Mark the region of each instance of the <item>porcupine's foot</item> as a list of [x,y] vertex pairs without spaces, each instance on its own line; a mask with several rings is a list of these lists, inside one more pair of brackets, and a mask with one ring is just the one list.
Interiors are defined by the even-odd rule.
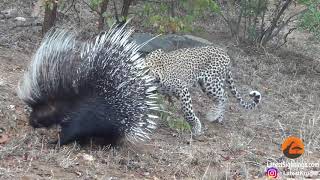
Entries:
[[67,127],[63,126],[61,131],[59,135],[60,136],[59,140],[57,140],[56,144],[59,144],[61,146],[67,144],[76,140],[77,140],[77,136],[75,132],[72,130],[75,129],[71,127]]
[[70,138],[75,136],[72,136],[70,133],[66,132],[70,130],[67,128],[63,128],[62,126],[61,130],[62,129],[60,133],[59,134],[57,139],[50,140],[49,139],[48,144],[61,146],[66,144],[68,143],[77,140],[74,138]]

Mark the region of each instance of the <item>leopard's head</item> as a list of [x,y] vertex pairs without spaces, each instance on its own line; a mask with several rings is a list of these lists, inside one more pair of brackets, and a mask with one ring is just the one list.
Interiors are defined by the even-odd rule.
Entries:
[[162,60],[165,54],[163,50],[162,49],[158,49],[148,54],[145,59],[146,66],[150,71],[150,75],[151,75],[157,79],[161,79],[161,70],[163,65],[163,61]]

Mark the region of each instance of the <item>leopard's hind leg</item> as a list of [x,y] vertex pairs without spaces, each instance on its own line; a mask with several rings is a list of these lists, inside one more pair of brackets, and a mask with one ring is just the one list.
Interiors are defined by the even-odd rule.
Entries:
[[217,101],[217,107],[212,109],[212,110],[207,113],[207,117],[208,121],[212,122],[216,121],[217,122],[222,123],[224,116],[225,109],[227,98],[227,97],[224,90],[224,79],[220,77],[205,77],[199,81],[199,83],[204,93],[206,93],[209,98],[214,101]]

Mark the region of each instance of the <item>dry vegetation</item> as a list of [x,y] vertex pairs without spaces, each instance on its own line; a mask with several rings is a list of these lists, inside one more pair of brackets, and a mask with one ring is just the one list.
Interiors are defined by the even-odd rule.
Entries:
[[[75,143],[60,148],[48,144],[48,140],[56,137],[56,131],[34,130],[27,125],[27,115],[25,107],[16,95],[16,86],[40,40],[41,26],[21,26],[21,22],[10,19],[0,19],[0,141],[7,137],[7,141],[0,143],[0,179],[84,179],[233,179],[265,179],[264,173],[268,162],[279,162],[285,159],[280,149],[283,138],[290,135],[294,135],[303,138],[306,147],[304,155],[293,162],[319,162],[320,156],[320,60],[320,44],[307,34],[303,32],[296,32],[288,37],[288,45],[274,52],[261,51],[245,45],[235,46],[217,26],[214,22],[205,22],[212,25],[196,24],[207,27],[206,32],[194,33],[211,41],[218,46],[224,47],[233,59],[233,72],[239,89],[243,95],[253,89],[259,90],[262,94],[262,103],[255,110],[248,112],[240,108],[233,97],[229,97],[229,106],[227,110],[224,125],[209,123],[205,120],[206,110],[213,104],[195,87],[193,93],[196,112],[204,124],[205,130],[204,136],[191,140],[189,132],[179,132],[168,127],[165,122],[159,121],[159,127],[149,142],[142,144],[134,144],[125,143],[118,148],[102,147],[93,144],[81,147]],[[20,16],[31,17],[31,0],[14,3],[10,1],[0,2],[0,10],[15,8]],[[86,33],[96,25],[91,21],[85,21],[84,17],[93,18],[84,12],[81,18]],[[311,170],[320,172],[320,168]],[[138,30],[144,31],[137,26]]]

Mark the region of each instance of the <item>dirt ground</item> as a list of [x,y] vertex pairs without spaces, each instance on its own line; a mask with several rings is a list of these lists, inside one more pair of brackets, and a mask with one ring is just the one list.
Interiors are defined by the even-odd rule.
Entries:
[[[244,45],[236,46],[226,35],[218,31],[214,25],[208,25],[207,31],[194,34],[212,41],[217,45],[225,48],[233,59],[233,73],[239,90],[248,99],[247,92],[256,89],[262,93],[262,102],[255,110],[249,111],[241,109],[232,96],[230,96],[224,124],[210,123],[206,120],[206,112],[212,104],[196,87],[192,93],[195,110],[205,127],[204,135],[195,139],[190,139],[190,133],[186,132],[181,133],[168,127],[165,123],[159,121],[159,127],[148,142],[136,144],[124,143],[121,147],[114,148],[97,146],[93,144],[81,147],[75,143],[59,148],[48,144],[48,140],[57,137],[55,130],[48,131],[44,129],[35,130],[28,126],[27,114],[25,106],[18,98],[16,92],[17,84],[28,64],[41,39],[41,26],[29,26],[29,22],[36,22],[31,17],[31,0],[14,2],[4,0],[0,5],[0,10],[16,9],[17,16],[27,17],[27,22],[18,21],[13,18],[0,18],[0,179],[103,179],[254,179],[266,179],[265,172],[269,164],[273,162],[299,162],[320,163],[320,43],[304,32],[296,32],[290,36],[288,44],[275,52],[260,52]],[[301,157],[294,160],[286,159],[283,155],[280,147],[284,138],[291,135],[300,137],[304,140],[305,152]],[[306,176],[280,176],[284,178],[307,178],[318,179],[320,175]],[[320,172],[320,166],[303,170]],[[280,172],[286,172],[289,168],[280,168]],[[87,29],[95,26],[91,24]]]

